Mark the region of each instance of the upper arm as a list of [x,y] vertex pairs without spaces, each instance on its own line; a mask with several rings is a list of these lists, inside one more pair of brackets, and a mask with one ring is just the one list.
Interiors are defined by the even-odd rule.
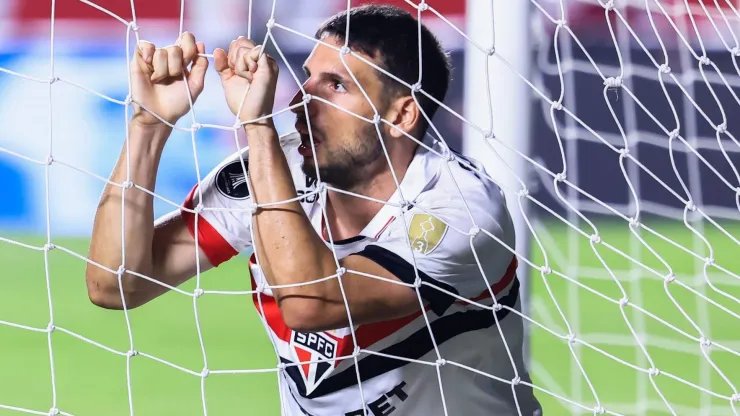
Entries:
[[[406,211],[403,218],[396,218],[377,242],[368,245],[361,251],[342,260],[341,265],[347,269],[343,282],[354,324],[372,322],[405,316],[420,310],[419,296],[430,311],[440,316],[460,297],[469,299],[484,296],[493,288],[497,295],[512,285],[517,263],[510,249],[514,247],[514,232],[504,204],[489,195],[466,195],[466,204],[453,198]],[[351,271],[377,276],[397,283],[356,274]],[[477,226],[481,231],[474,235],[469,231]],[[413,284],[419,279],[418,295]]]

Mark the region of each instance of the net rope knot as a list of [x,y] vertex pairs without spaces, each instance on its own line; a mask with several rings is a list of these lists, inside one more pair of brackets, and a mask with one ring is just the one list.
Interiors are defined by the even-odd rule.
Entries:
[[496,51],[496,50],[495,46],[491,46],[491,47],[485,50],[485,52],[488,56],[492,56],[495,55]]
[[421,1],[419,5],[418,6],[418,10],[419,10],[423,12],[428,10],[429,8],[429,6],[425,1]]
[[726,133],[727,129],[727,125],[726,122],[723,122],[716,127],[716,131],[721,134],[722,134]]
[[50,77],[49,80],[49,84],[53,84],[58,81],[59,81],[59,77],[53,76],[55,77]]
[[414,280],[413,285],[415,288],[419,288],[422,284],[422,281],[420,277],[418,277]]
[[47,332],[51,333],[52,331],[53,333],[56,327],[51,321],[47,326]]
[[665,283],[670,283],[674,281],[675,279],[675,275],[672,271],[666,275],[664,279]]
[[698,60],[700,64],[707,66],[711,64],[712,62],[706,55],[702,55]]
[[380,115],[379,114],[375,114],[372,119],[372,124],[377,125],[379,125],[382,119]]
[[128,23],[128,27],[133,31],[135,32],[138,31],[139,27],[137,23],[134,21],[132,21]]
[[275,19],[273,18],[271,18],[267,20],[266,25],[267,29],[271,29],[273,28],[275,24]]
[[557,101],[553,101],[551,104],[551,106],[554,110],[558,110],[558,111],[562,110],[563,107],[561,102]]
[[651,376],[657,376],[660,374],[660,370],[654,367],[653,367],[649,369],[648,374]]
[[541,273],[546,275],[552,273],[552,269],[549,266],[545,265],[541,267],[540,270]]
[[658,68],[660,73],[664,74],[668,74],[671,72],[671,68],[667,64],[663,63],[665,64],[661,64]]
[[740,393],[734,393],[731,397],[731,401],[736,402],[740,402]]
[[705,264],[708,266],[713,266],[715,261],[713,257],[706,257],[705,260]]
[[356,345],[353,350],[352,356],[353,358],[359,356],[361,352],[361,348],[360,347]]
[[344,56],[350,54],[350,48],[346,46],[344,46],[340,48],[339,52],[341,56]]
[[736,46],[734,46],[730,51],[733,56],[740,56],[740,47]]
[[511,380],[512,385],[515,386],[519,385],[521,383],[521,379],[518,375]]
[[443,366],[447,364],[447,360],[446,360],[442,358],[436,360],[436,365],[439,366]]
[[256,214],[259,209],[259,207],[257,204],[251,203],[248,208],[248,210],[252,215]]
[[503,305],[500,303],[496,302],[493,306],[493,310],[496,312],[498,312],[502,310],[503,309]]
[[310,102],[312,99],[312,95],[310,94],[304,94],[303,97],[303,102],[306,103]]
[[199,288],[196,288],[193,293],[194,297],[197,298],[203,295],[204,293],[203,289]]
[[191,128],[193,132],[197,132],[198,130],[202,128],[202,126],[201,124],[196,122],[191,125]]
[[122,181],[121,187],[125,189],[131,189],[134,185],[132,181],[127,180],[123,182]]
[[521,198],[527,197],[529,195],[529,191],[528,188],[523,188],[518,191],[518,196]]
[[622,307],[626,306],[629,302],[629,299],[626,295],[619,300],[619,306]]
[[596,234],[592,234],[589,238],[591,242],[595,244],[599,244],[601,242],[601,238],[600,235]]
[[564,19],[560,19],[553,22],[555,23],[557,27],[562,28],[565,26],[567,26],[567,21]]
[[193,209],[196,214],[200,214],[204,209],[202,202],[199,202]]
[[130,349],[132,350],[127,351],[125,355],[126,355],[126,357],[130,358],[138,355],[138,351],[134,349]]
[[419,82],[415,82],[417,83],[412,84],[410,88],[412,92],[417,92],[421,91],[422,88],[420,83]]
[[204,378],[208,377],[210,373],[209,369],[206,367],[202,369],[201,376],[203,378]]
[[51,165],[54,161],[54,159],[52,155],[50,154],[46,157],[45,162],[46,165]]
[[117,270],[116,273],[119,277],[123,275],[126,269],[125,269],[124,265],[120,265]]
[[124,101],[124,105],[126,106],[130,105],[133,101],[133,99],[131,95],[129,94],[125,97]]
[[561,172],[561,173],[556,174],[554,178],[556,182],[561,182],[565,181],[567,177],[566,174]]
[[636,217],[633,217],[629,218],[629,227],[634,228],[638,228],[640,225],[639,219]]
[[281,371],[284,371],[286,367],[286,364],[283,362],[279,362],[277,365],[277,369]]
[[55,247],[55,245],[51,243],[45,243],[43,247],[45,252],[47,252],[53,250]]
[[690,200],[686,203],[686,209],[693,212],[696,211],[696,205],[692,202],[694,201]]
[[614,4],[614,0],[608,0],[603,6],[606,11],[610,11],[614,10],[615,6]]
[[600,405],[598,405],[594,407],[594,414],[604,414],[606,411],[604,407]]
[[629,148],[625,147],[618,150],[618,154],[619,153],[621,157],[623,157],[627,156],[630,152]]
[[473,237],[477,236],[480,232],[481,231],[480,227],[476,226],[474,226],[470,228],[469,233],[471,237]]
[[341,267],[337,269],[336,272],[337,277],[341,277],[342,276],[347,272],[346,268],[342,267]]
[[567,337],[566,339],[569,344],[575,344],[576,342],[576,335],[572,332],[570,332]]
[[675,139],[679,137],[680,133],[678,128],[673,130],[669,133],[669,139]]
[[622,79],[621,75],[616,77],[609,77],[605,79],[603,84],[608,88],[618,88],[622,86]]
[[56,416],[60,414],[60,411],[56,408],[51,408],[48,413],[48,416]]
[[242,127],[242,123],[238,120],[232,125],[232,129],[237,130],[237,131]]
[[712,345],[712,341],[703,336],[699,339],[701,347],[709,347]]

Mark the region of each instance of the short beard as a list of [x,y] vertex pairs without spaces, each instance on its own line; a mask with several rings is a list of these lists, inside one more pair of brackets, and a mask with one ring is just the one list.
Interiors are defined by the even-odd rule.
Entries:
[[[337,149],[326,154],[326,163],[317,167],[321,181],[342,190],[355,190],[361,188],[363,183],[374,174],[369,169],[384,153],[381,143],[374,125],[370,124],[363,126],[359,134],[359,141],[357,147]],[[303,173],[311,179],[318,180],[315,165],[315,159],[307,163],[304,159],[302,166]]]

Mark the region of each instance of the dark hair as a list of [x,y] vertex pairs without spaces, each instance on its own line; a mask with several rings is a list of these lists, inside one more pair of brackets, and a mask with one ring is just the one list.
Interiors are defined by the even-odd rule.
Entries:
[[[363,53],[375,59],[377,65],[410,85],[417,83],[419,75],[419,35],[418,20],[411,14],[396,6],[370,4],[349,9],[350,26],[348,47],[354,51]],[[422,75],[421,88],[440,102],[444,100],[449,85],[451,68],[450,60],[437,39],[423,24],[421,30]],[[332,17],[318,29],[315,36],[318,40],[329,35],[345,41],[347,18],[346,10]],[[378,72],[385,86],[396,96],[411,94],[411,89],[382,73]],[[419,91],[416,96],[420,106],[431,121],[439,106]],[[427,120],[420,116],[420,135],[424,134],[428,127]]]

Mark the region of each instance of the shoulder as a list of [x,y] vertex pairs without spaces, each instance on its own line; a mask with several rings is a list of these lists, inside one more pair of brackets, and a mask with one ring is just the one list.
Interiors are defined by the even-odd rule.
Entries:
[[[438,229],[442,230],[450,244],[462,244],[466,250],[470,250],[469,233],[476,228],[483,230],[511,247],[515,245],[515,233],[512,218],[506,203],[506,199],[500,187],[493,181],[479,162],[475,159],[462,156],[456,153],[454,160],[445,160],[434,154],[428,155],[439,162],[436,176],[419,195],[414,202],[415,209],[408,210],[407,225],[411,234],[415,235],[412,231],[430,217],[439,222]],[[481,233],[474,240],[476,246],[489,246],[496,243],[494,239]]]

